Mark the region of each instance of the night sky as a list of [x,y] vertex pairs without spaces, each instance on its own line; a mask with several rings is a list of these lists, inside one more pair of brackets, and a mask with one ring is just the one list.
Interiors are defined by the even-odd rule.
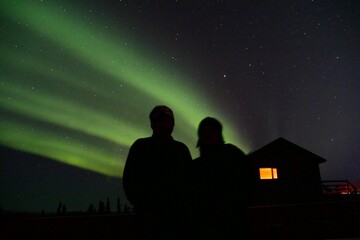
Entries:
[[322,180],[348,179],[352,181],[360,179],[360,120],[360,47],[360,10],[358,1],[320,1],[316,0],[282,1],[180,1],[62,1],[5,1],[0,1],[0,123],[1,164],[0,173],[0,207],[9,210],[34,211],[55,211],[60,200],[65,203],[69,211],[86,210],[90,203],[95,204],[109,196],[114,209],[117,196],[126,202],[121,186],[121,177],[129,147],[138,138],[149,136],[151,132],[148,116],[154,106],[160,104],[168,105],[174,111],[176,124],[173,136],[189,147],[194,158],[198,156],[196,145],[196,130],[199,122],[206,116],[216,117],[223,123],[225,141],[235,144],[246,153],[256,150],[276,139],[282,137],[326,159],[326,163],[320,165]]

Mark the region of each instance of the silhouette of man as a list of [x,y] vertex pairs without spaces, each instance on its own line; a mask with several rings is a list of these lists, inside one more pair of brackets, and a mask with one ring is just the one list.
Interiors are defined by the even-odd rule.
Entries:
[[245,232],[247,219],[247,188],[246,190],[247,178],[245,174],[250,170],[246,166],[245,155],[240,149],[231,144],[225,144],[222,134],[222,126],[220,122],[214,118],[208,117],[201,121],[198,130],[198,141],[197,146],[200,150],[200,157],[194,160],[193,165],[195,209],[196,213],[194,217],[195,223],[195,234],[198,239],[242,239],[247,237]]
[[172,110],[165,106],[157,106],[150,112],[150,120],[153,133],[151,137],[139,139],[134,142],[130,149],[124,170],[123,179],[123,186],[128,200],[133,204],[136,215],[138,219],[140,239],[179,239],[182,234],[182,225],[184,218],[181,217],[181,210],[184,206],[185,192],[186,188],[185,179],[187,169],[192,160],[189,150],[186,145],[173,139],[171,135],[174,127],[174,116]]

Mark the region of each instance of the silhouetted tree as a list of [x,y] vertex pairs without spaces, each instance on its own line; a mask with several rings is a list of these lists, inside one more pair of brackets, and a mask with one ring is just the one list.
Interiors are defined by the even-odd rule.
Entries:
[[120,214],[122,212],[121,207],[121,203],[120,198],[117,198],[117,213]]
[[62,202],[59,202],[57,210],[57,215],[60,215],[61,214],[62,206]]
[[109,197],[107,197],[106,208],[105,212],[108,213],[110,213],[111,212],[110,205]]

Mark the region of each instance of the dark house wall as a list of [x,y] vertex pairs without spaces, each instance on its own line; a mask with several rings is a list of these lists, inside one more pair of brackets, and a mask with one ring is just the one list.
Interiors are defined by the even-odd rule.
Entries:
[[[254,204],[261,204],[268,203],[272,204],[281,203],[291,203],[309,201],[314,201],[320,198],[322,194],[321,179],[320,174],[319,163],[326,161],[318,156],[282,138],[280,138],[247,156],[252,169],[252,200]],[[277,168],[278,179],[260,180],[259,168]]]

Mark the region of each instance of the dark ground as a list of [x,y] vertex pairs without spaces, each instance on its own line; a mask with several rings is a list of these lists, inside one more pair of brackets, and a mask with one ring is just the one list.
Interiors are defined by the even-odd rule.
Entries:
[[[315,203],[265,206],[258,206],[250,207],[251,239],[351,239],[360,239],[360,200],[348,200],[346,201],[331,201]],[[135,239],[134,219],[134,215],[128,214],[127,215],[109,214],[110,215],[78,216],[2,216],[0,221],[0,239],[100,239],[119,239],[130,240]]]

